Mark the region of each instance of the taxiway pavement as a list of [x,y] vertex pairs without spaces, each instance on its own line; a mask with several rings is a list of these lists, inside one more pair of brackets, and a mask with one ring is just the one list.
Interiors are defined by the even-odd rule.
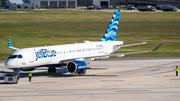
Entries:
[[47,68],[39,68],[32,72],[33,76],[32,78],[32,82],[28,82],[28,78],[27,76],[28,72],[22,72],[20,75],[21,77],[18,84],[4,84],[4,80],[3,76],[13,71],[8,69],[4,67],[4,63],[0,63],[0,101],[78,101],[138,101],[179,101],[180,97],[180,76],[175,76],[175,72],[174,70],[176,65],[180,65],[180,57],[167,57],[165,58],[130,58],[112,59],[96,61],[92,62],[88,67],[87,73],[84,75],[73,74],[67,73],[66,68],[57,68],[57,73],[53,74],[49,74],[47,71]]

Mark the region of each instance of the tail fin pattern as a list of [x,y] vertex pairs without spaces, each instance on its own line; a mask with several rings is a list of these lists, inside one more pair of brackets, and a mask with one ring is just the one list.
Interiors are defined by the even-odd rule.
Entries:
[[108,27],[102,39],[98,41],[116,41],[116,39],[118,27],[119,22],[120,10],[116,10],[113,15]]
[[12,46],[11,40],[9,38],[8,47],[9,48],[13,47]]
[[10,39],[9,38],[8,47],[9,48],[15,50],[20,50],[17,48],[13,47]]

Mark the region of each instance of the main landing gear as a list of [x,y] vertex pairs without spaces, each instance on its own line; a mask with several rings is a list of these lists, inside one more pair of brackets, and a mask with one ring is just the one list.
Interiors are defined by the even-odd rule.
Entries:
[[82,71],[84,72],[77,73],[80,74],[85,74],[86,72],[86,70]]
[[54,67],[49,67],[48,69],[48,73],[56,73],[56,68]]

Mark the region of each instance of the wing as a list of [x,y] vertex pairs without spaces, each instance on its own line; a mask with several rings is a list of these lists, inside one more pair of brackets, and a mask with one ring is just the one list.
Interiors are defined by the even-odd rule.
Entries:
[[132,54],[144,53],[153,52],[157,50],[163,43],[162,43],[154,49],[150,51],[146,51],[136,52],[124,53],[112,54],[104,55],[96,56],[82,57],[71,57],[64,59],[60,59],[58,58],[50,62],[53,63],[58,63],[56,62],[61,63],[65,63],[73,60],[82,59],[85,61],[87,61],[87,62],[98,58],[105,57],[113,56],[122,57],[125,55]]

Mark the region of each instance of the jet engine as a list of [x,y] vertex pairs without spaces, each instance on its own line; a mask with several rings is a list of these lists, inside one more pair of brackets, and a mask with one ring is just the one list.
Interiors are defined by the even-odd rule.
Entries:
[[85,62],[83,61],[76,60],[72,61],[67,64],[67,68],[70,73],[75,73],[82,74],[80,73],[84,74],[87,66]]

